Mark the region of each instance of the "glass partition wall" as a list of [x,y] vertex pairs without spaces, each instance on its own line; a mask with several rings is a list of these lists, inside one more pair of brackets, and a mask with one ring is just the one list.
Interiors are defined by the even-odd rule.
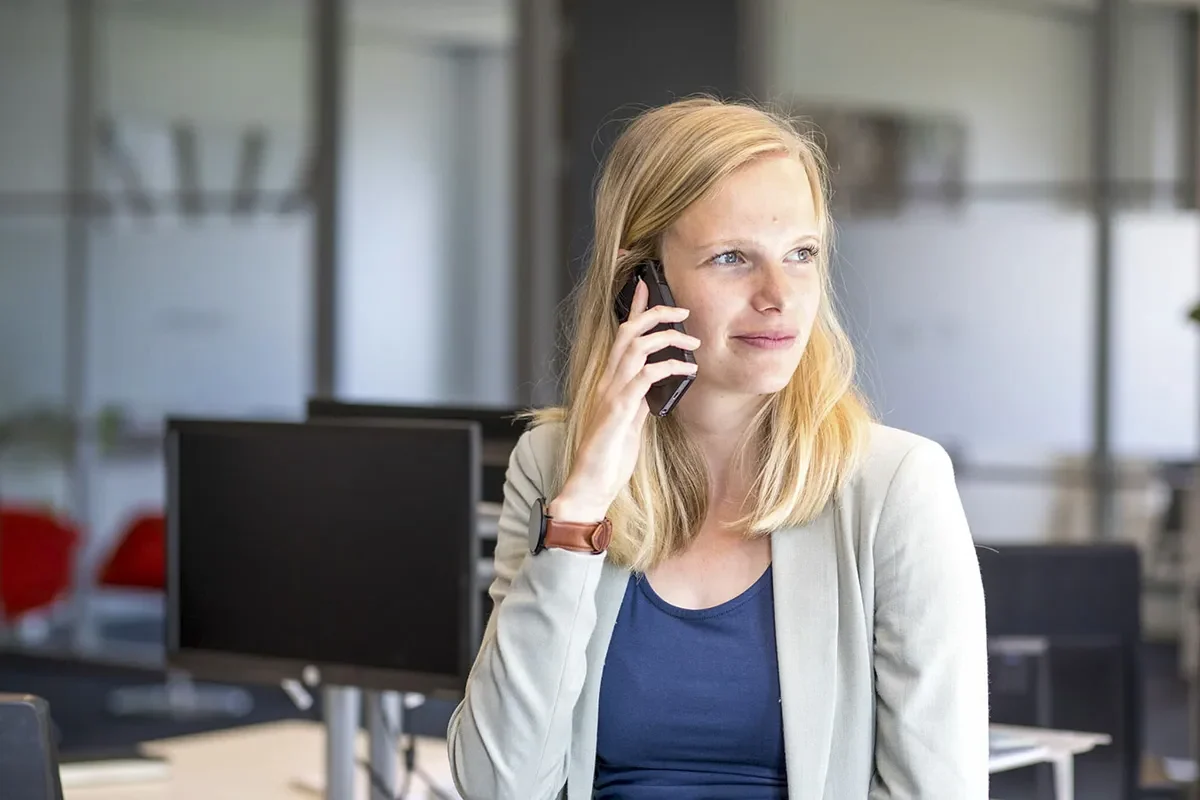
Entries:
[[[127,548],[148,531],[161,538],[164,484],[161,432],[165,415],[299,418],[311,386],[313,339],[312,65],[309,4],[93,0],[82,2],[0,3],[0,60],[0,107],[23,109],[0,123],[0,234],[0,303],[7,342],[0,366],[0,496],[10,537],[29,515],[44,516],[68,531],[74,547],[58,600],[3,614],[9,645],[104,659],[154,663],[161,658],[162,575]],[[40,549],[30,569],[50,570]]]
[[163,568],[127,552],[144,536],[161,536],[164,495],[162,424],[166,415],[298,419],[312,394],[359,400],[494,405],[514,403],[512,229],[515,219],[513,77],[516,23],[508,0],[433,4],[422,0],[80,1],[31,2],[0,0],[0,107],[22,112],[0,115],[0,328],[9,344],[0,353],[0,508],[53,521],[72,548],[56,594],[0,617],[5,646],[148,664],[161,660]]

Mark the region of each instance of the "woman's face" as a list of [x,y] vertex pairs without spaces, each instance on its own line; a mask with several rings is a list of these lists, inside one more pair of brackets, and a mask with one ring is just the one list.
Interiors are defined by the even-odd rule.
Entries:
[[692,310],[683,326],[702,342],[695,354],[699,369],[692,393],[701,391],[722,396],[771,394],[785,388],[796,370],[809,338],[823,289],[817,256],[822,246],[813,189],[803,166],[794,158],[781,155],[757,159],[721,181],[709,196],[693,204],[664,235],[662,257],[666,278],[678,305]]

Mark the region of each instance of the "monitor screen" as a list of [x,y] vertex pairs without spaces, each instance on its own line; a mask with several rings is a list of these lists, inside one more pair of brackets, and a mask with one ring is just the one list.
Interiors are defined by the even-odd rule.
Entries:
[[214,680],[273,681],[308,678],[317,667],[322,682],[415,692],[461,691],[477,645],[478,611],[476,587],[479,432],[474,423],[425,421],[272,423],[172,420],[168,424],[168,659],[178,666]]
[[480,423],[481,435],[485,440],[509,439],[516,440],[525,430],[527,423],[518,417],[527,409],[504,406],[463,406],[374,403],[315,398],[307,400],[307,415],[311,418],[379,417],[392,418],[458,420],[474,421]]
[[503,488],[510,455],[517,442],[526,429],[527,423],[520,415],[524,410],[516,407],[462,407],[438,405],[396,405],[377,403],[363,403],[311,398],[307,404],[308,419],[431,419],[472,421],[479,423],[482,437],[481,461],[482,465],[481,497],[484,501],[495,504],[503,503]]

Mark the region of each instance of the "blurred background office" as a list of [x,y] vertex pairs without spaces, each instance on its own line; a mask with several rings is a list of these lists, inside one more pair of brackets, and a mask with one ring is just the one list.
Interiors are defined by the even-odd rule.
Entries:
[[[860,353],[862,379],[884,422],[934,438],[952,451],[965,507],[997,599],[993,672],[993,713],[997,721],[1106,731],[1114,745],[1079,758],[1080,797],[1180,797],[1194,766],[1187,705],[1200,641],[1200,503],[1195,476],[1200,423],[1200,324],[1188,316],[1200,299],[1200,2],[1181,0],[0,0],[0,690],[33,691],[51,700],[65,752],[305,714],[275,687],[210,687],[186,709],[121,691],[162,681],[164,420],[169,414],[298,421],[311,397],[393,404],[510,407],[554,402],[560,306],[578,276],[588,238],[592,176],[621,122],[640,108],[699,91],[769,101],[820,129],[833,166],[837,298]],[[1042,796],[1041,777],[1012,774],[1005,797]],[[1113,585],[1107,559],[1133,555],[1137,580]],[[1065,594],[1084,605],[1072,619],[1040,623]],[[444,708],[430,707],[413,724],[444,730]],[[1086,598],[1107,595],[1135,612],[1124,616]]]

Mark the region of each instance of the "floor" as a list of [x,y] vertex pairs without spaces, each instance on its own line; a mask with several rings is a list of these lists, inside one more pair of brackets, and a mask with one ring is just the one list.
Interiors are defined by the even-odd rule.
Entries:
[[[161,676],[146,670],[88,664],[36,656],[0,653],[0,692],[26,692],[44,697],[50,704],[60,735],[59,747],[64,758],[76,758],[96,752],[127,748],[143,741],[288,718],[320,718],[320,704],[301,712],[281,689],[273,687],[247,687],[253,698],[253,708],[249,715],[235,720],[219,717],[180,719],[116,716],[106,706],[111,691],[125,686],[156,684]],[[1175,648],[1164,645],[1146,645],[1144,656],[1146,687],[1145,739],[1147,752],[1163,756],[1186,757],[1190,755],[1185,686],[1177,677]],[[431,700],[426,706],[407,713],[405,728],[422,735],[443,735],[452,705]],[[1099,758],[1092,767],[1082,763],[1078,771],[1079,798],[1098,798],[1111,796],[1111,779]],[[1015,800],[1038,797],[1030,777],[1013,774],[1011,780],[998,782],[996,795]],[[1171,795],[1155,793],[1154,797],[1165,798]]]

